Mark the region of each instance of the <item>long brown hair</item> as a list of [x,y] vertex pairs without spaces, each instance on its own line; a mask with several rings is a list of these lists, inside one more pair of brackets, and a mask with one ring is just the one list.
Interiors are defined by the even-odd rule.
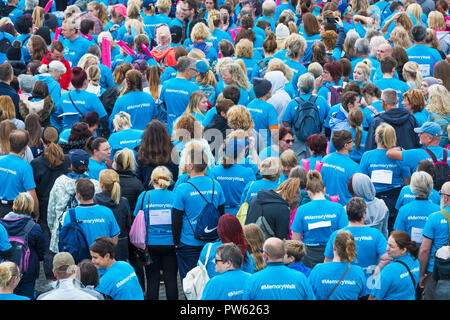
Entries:
[[142,142],[138,154],[138,159],[141,163],[149,165],[164,165],[170,162],[173,145],[169,134],[166,127],[158,120],[152,120],[146,127],[142,137]]
[[44,129],[42,136],[42,139],[45,145],[44,153],[44,157],[48,160],[51,168],[59,167],[64,161],[64,154],[62,148],[58,145],[59,137],[58,131],[53,126],[49,126]]
[[3,154],[9,154],[10,150],[10,145],[9,138],[10,134],[13,130],[17,129],[16,125],[10,120],[7,119],[0,122],[0,144],[1,150]]
[[348,120],[350,127],[356,129],[356,132],[354,142],[356,149],[360,149],[361,140],[362,136],[362,130],[361,126],[364,118],[362,111],[358,108],[354,108],[349,112],[348,116]]
[[158,66],[149,66],[146,70],[146,76],[149,88],[150,93],[156,102],[157,98],[158,100],[159,94],[159,85],[161,84],[160,79],[160,71]]
[[25,121],[25,128],[29,133],[30,140],[29,141],[29,146],[32,147],[41,147],[43,144],[41,137],[42,131],[40,123],[40,118],[38,114],[34,113],[31,113],[26,116]]
[[243,226],[245,239],[247,243],[247,249],[254,259],[255,260],[256,270],[257,271],[264,269],[266,265],[263,258],[262,250],[265,239],[262,231],[259,226],[254,223]]

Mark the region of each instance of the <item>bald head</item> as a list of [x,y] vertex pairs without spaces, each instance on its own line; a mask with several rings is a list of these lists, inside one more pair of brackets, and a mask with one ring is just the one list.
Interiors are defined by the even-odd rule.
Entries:
[[393,49],[391,45],[387,44],[383,44],[379,46],[377,52],[377,57],[378,61],[380,61],[384,58],[388,56],[392,56],[393,52]]
[[285,252],[284,243],[281,239],[274,237],[270,238],[268,238],[265,242],[263,248],[265,256],[266,261],[269,262],[278,262],[283,261],[284,256]]
[[442,197],[445,197],[449,200],[447,201],[446,202],[446,203],[450,203],[450,196],[446,196],[446,195],[450,195],[450,182],[445,182],[442,186],[440,192],[441,190]]

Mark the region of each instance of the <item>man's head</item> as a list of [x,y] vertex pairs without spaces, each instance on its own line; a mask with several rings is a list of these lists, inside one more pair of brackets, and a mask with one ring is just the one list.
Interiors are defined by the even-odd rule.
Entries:
[[382,58],[380,62],[380,68],[382,73],[385,74],[394,74],[397,66],[397,61],[391,56],[387,56],[383,58]]
[[303,74],[299,77],[297,85],[299,89],[301,94],[305,94],[310,93],[314,90],[315,84],[315,79],[313,75],[313,74],[308,72]]
[[231,242],[220,245],[216,250],[215,263],[215,271],[218,273],[223,273],[227,271],[232,270],[240,269],[243,261],[243,256],[241,251],[237,245]]
[[346,206],[346,210],[348,219],[351,222],[364,222],[367,206],[365,201],[362,198],[358,197],[354,197],[349,200],[349,201]]
[[441,199],[441,206],[440,204],[441,209],[444,209],[444,207],[449,206],[450,206],[450,182],[447,182],[443,184],[440,191]]
[[187,20],[192,21],[194,18],[198,9],[198,6],[196,1],[194,0],[184,0],[182,1],[181,2],[181,7],[182,13]]
[[378,47],[376,55],[377,55],[377,60],[380,61],[384,58],[388,56],[392,56],[393,50],[393,49],[390,44],[386,43],[384,44],[382,44]]
[[440,128],[439,124],[438,124],[434,122],[425,122],[422,126],[418,128],[414,128],[414,132],[418,133],[419,139],[421,144],[426,147],[431,146],[438,146],[440,141],[441,128]]
[[187,56],[183,56],[178,59],[177,64],[177,69],[178,73],[185,77],[187,80],[191,80],[192,78],[197,76],[198,72],[196,70],[196,60],[192,58]]
[[202,144],[196,141],[193,141],[186,145],[186,161],[185,163],[187,171],[190,175],[193,174],[198,174],[205,173],[206,169],[208,165],[208,158],[203,148]]
[[282,262],[284,261],[285,249],[283,241],[280,239],[275,237],[271,237],[266,240],[263,246],[263,255],[264,259],[267,263],[272,262]]
[[229,99],[233,101],[235,105],[237,105],[240,99],[240,92],[239,88],[235,85],[228,85],[223,89],[222,94],[224,99]]
[[360,97],[358,93],[353,91],[347,91],[349,92],[345,92],[342,97],[342,105],[344,109],[348,112],[354,108],[355,108],[359,107],[360,103]]
[[76,18],[69,18],[63,22],[62,25],[61,29],[61,33],[64,39],[67,39],[72,40],[77,37],[78,33],[79,25],[75,19]]
[[95,192],[95,187],[93,183],[89,179],[83,178],[79,178],[81,179],[77,179],[75,183],[76,187],[76,192],[77,198],[81,201],[88,201],[93,199]]
[[364,38],[360,38],[355,41],[355,47],[356,55],[359,56],[365,56],[369,55],[370,51],[370,45],[368,40]]
[[411,32],[414,42],[418,43],[424,41],[427,34],[427,29],[424,24],[418,23],[411,29]]
[[347,130],[338,130],[334,132],[332,136],[332,143],[338,152],[346,150],[347,151],[352,151],[353,149],[353,140],[351,132]]
[[55,277],[57,280],[64,279],[72,277],[74,277],[76,273],[76,265],[74,260],[71,254],[67,252],[60,252],[55,255],[53,259],[53,273]]
[[433,189],[433,179],[431,175],[424,171],[417,171],[412,174],[411,179],[410,187],[412,192],[416,197],[417,198],[424,199],[428,199],[428,198],[431,193]]
[[8,84],[12,81],[14,76],[13,71],[13,69],[10,63],[6,62],[2,64],[0,64],[0,82],[3,82]]
[[393,89],[384,89],[382,93],[381,98],[382,106],[384,111],[387,111],[391,109],[396,108],[398,101],[397,91]]
[[28,131],[16,129],[11,132],[10,135],[9,139],[10,143],[10,152],[15,154],[22,155],[25,151],[28,145],[29,139],[29,135]]
[[92,262],[96,267],[98,269],[107,269],[115,260],[115,252],[114,250],[115,246],[113,240],[107,237],[103,236],[102,237],[96,238],[94,242],[90,247],[90,253],[92,258]]

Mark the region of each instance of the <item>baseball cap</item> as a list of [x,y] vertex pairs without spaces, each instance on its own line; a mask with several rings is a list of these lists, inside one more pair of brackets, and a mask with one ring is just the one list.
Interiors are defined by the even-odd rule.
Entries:
[[70,150],[68,155],[70,159],[71,163],[74,167],[78,168],[83,166],[88,167],[89,163],[89,154],[85,151],[81,149],[73,149],[71,150]]
[[441,130],[440,125],[434,122],[426,122],[419,128],[414,128],[414,132],[419,133],[426,133],[430,134],[434,136],[440,136]]
[[75,263],[74,259],[70,253],[66,252],[60,252],[55,255],[53,259],[53,269],[57,272],[66,272],[69,267],[75,265]]
[[127,7],[125,5],[121,4],[117,4],[113,6],[114,11],[120,14],[126,18],[127,18]]

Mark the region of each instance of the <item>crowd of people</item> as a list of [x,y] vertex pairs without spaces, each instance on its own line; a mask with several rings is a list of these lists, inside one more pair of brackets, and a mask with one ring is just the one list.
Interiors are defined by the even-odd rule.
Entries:
[[[323,0],[125,0],[104,1],[4,0],[0,2],[0,244],[0,300],[157,300],[163,283],[167,300],[176,300],[183,296],[178,287],[197,266],[205,266],[208,280],[196,298],[204,300],[430,300],[450,298],[449,245],[450,211],[450,17],[448,0]],[[132,235],[143,213],[145,236],[143,249],[137,246]],[[86,245],[86,253],[66,241],[70,227]],[[44,290],[35,286],[43,272],[48,285]]]

